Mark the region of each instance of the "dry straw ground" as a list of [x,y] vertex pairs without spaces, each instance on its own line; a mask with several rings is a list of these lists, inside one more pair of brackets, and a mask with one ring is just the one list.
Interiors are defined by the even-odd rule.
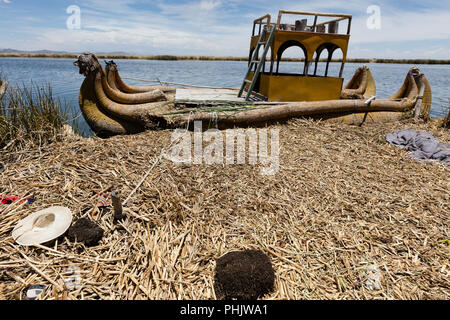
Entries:
[[[216,259],[227,252],[243,249],[261,249],[270,257],[276,274],[275,291],[262,299],[450,299],[449,258],[450,168],[434,163],[420,163],[405,157],[406,152],[385,142],[385,135],[395,129],[416,128],[427,130],[444,142],[450,142],[450,131],[424,124],[403,122],[380,125],[351,126],[321,123],[298,119],[277,126],[280,130],[280,171],[274,176],[261,176],[259,167],[250,165],[176,165],[165,159],[155,165],[141,187],[127,203],[127,219],[119,224],[113,224],[112,212],[104,212],[97,222],[106,232],[99,246],[87,248],[62,238],[49,247],[25,247],[15,244],[10,233],[19,220],[32,212],[54,205],[68,206],[77,218],[90,215],[99,193],[112,187],[120,190],[123,197],[129,195],[170,141],[171,131],[148,132],[134,136],[115,137],[107,140],[70,138],[39,149],[0,154],[5,171],[1,174],[0,195],[33,195],[36,200],[32,205],[14,203],[0,206],[0,299],[15,299],[29,284],[44,284],[48,286],[41,298],[50,299],[216,299],[213,284]],[[376,264],[381,272],[381,290],[370,290],[364,286],[366,267]],[[71,291],[64,286],[70,275],[69,266],[80,267],[81,286]]]

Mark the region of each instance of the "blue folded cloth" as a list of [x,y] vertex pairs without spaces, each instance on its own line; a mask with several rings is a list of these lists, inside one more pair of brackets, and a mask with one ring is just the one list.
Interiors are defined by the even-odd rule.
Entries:
[[450,165],[450,143],[440,143],[439,140],[426,131],[418,131],[411,129],[397,131],[387,134],[386,139],[388,142],[396,146],[407,149],[409,151],[413,151],[407,156],[419,160],[431,159],[435,160],[446,165]]

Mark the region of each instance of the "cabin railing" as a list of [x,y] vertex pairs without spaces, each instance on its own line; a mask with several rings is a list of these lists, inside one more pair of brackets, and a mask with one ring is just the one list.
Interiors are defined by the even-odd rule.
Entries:
[[[270,14],[266,14],[266,15],[254,20],[253,27],[252,36],[256,36],[260,35],[262,30],[262,26],[265,25],[267,26],[267,30],[270,30],[271,21],[271,17]],[[259,29],[257,34],[255,34],[255,30],[257,25],[259,25]],[[263,21],[266,20],[265,22]]]
[[[350,34],[352,15],[346,14],[336,14],[326,13],[306,12],[294,11],[280,10],[278,16],[276,25],[278,30],[283,30],[283,24],[281,24],[281,20],[283,15],[299,15],[314,16],[314,21],[313,25],[309,26],[311,32],[317,32],[321,26],[330,25],[336,25],[339,21],[348,20],[347,35]],[[318,17],[326,17],[337,18],[325,22],[317,23]],[[291,29],[297,29],[297,25],[289,25]]]
[[[337,33],[338,24],[337,23],[341,21],[348,20],[348,25],[346,34],[350,35],[352,15],[346,14],[340,14],[322,13],[310,12],[294,11],[280,10],[278,14],[278,18],[276,23],[271,23],[271,17],[269,13],[259,18],[254,20],[253,26],[252,37],[260,35],[263,27],[267,27],[269,31],[271,25],[276,25],[277,30],[294,31],[324,32],[325,26],[329,26],[329,33]],[[314,22],[311,26],[304,25],[302,20],[298,20],[296,24],[282,24],[281,21],[283,15],[295,15],[314,16]],[[317,23],[318,17],[326,17],[335,18],[328,21]]]

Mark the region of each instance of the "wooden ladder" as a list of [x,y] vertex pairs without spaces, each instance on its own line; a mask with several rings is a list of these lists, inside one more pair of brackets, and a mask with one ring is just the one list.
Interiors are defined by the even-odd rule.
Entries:
[[[246,84],[249,84],[249,87],[246,96],[245,100],[248,101],[250,97],[253,92],[254,87],[260,74],[261,70],[264,65],[266,61],[266,57],[268,50],[271,45],[273,41],[274,36],[276,27],[275,25],[271,25],[270,35],[267,41],[264,41],[267,33],[267,29],[265,27],[262,31],[256,47],[250,61],[247,72],[245,76],[239,92],[238,97],[241,97],[245,89]],[[264,45],[264,50],[262,55],[261,60],[257,60],[259,51],[261,45]],[[256,64],[256,70],[251,81],[247,79],[250,74],[252,69]]]

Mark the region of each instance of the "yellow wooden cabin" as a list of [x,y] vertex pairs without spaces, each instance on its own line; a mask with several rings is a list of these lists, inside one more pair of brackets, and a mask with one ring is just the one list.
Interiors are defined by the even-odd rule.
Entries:
[[[269,14],[254,20],[250,44],[249,67],[238,96],[246,95],[246,101],[253,96],[270,101],[308,101],[331,100],[339,99],[343,84],[342,74],[346,59],[351,26],[352,16],[347,14],[334,14],[290,11],[280,10],[278,16],[277,22],[273,23]],[[292,46],[298,47],[303,51],[305,59],[302,70],[296,69],[297,73],[279,73],[279,66],[283,53]],[[342,61],[338,76],[328,76],[329,65],[334,54],[339,48],[342,52]],[[318,75],[318,67],[323,52],[327,52],[325,71],[323,75]],[[296,20],[295,24],[283,23],[283,18],[297,19],[301,15],[301,19]],[[270,69],[266,71],[266,62],[270,63]],[[345,29],[343,33],[339,33],[340,29]]]

